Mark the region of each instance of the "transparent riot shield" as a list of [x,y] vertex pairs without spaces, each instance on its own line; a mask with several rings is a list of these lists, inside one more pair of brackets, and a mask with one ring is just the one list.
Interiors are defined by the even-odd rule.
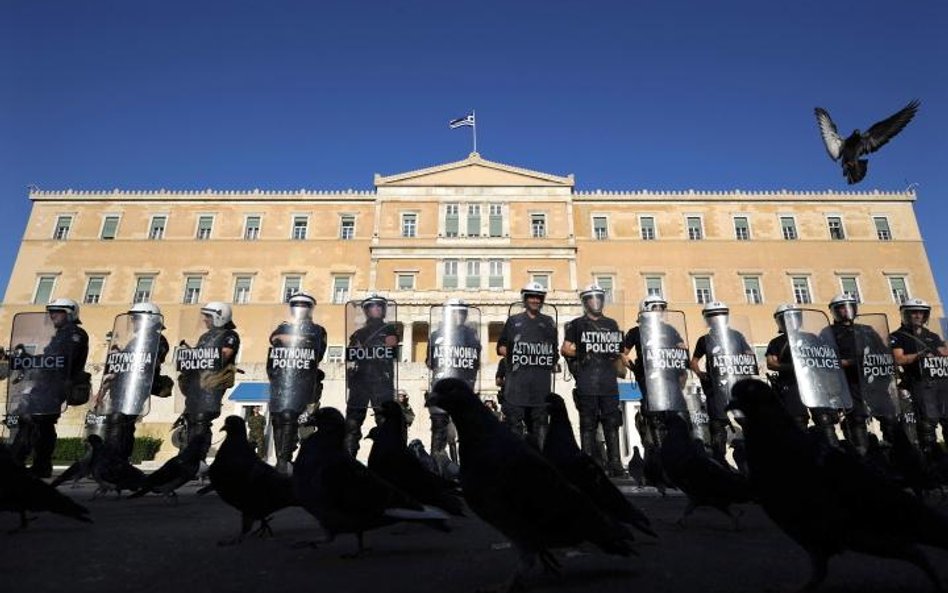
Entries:
[[376,299],[366,299],[361,301],[350,301],[346,307],[346,333],[348,337],[346,352],[346,399],[348,407],[376,407],[387,401],[393,400],[398,384],[399,343],[401,338],[397,326],[397,303],[386,299],[383,305]]
[[7,381],[7,395],[6,410],[8,426],[15,425],[21,415],[53,415],[62,413],[65,407],[67,383],[65,379],[71,375],[71,363],[68,352],[56,337],[57,331],[47,313],[43,312],[17,313],[13,319],[10,342],[10,374]]
[[859,380],[860,391],[864,402],[868,405],[873,416],[895,419],[899,412],[899,397],[896,381],[894,358],[890,347],[888,322],[885,314],[860,314],[854,319],[854,334],[856,353],[856,363]]
[[122,414],[132,416],[145,416],[149,410],[149,398],[155,374],[163,324],[163,316],[147,313],[127,313],[116,316],[113,326],[101,384],[93,406],[93,412],[98,415]]
[[[269,347],[267,357],[267,374],[270,384],[269,412],[276,413],[287,411],[300,414],[315,400],[320,362],[326,348],[325,339],[325,330],[313,322],[310,309],[298,308],[288,311],[286,306],[282,306],[271,317],[273,330],[269,337]],[[299,311],[294,318],[292,311]]]
[[[937,351],[928,351],[925,355],[920,357],[917,362],[921,377],[926,380],[942,383],[948,381],[948,356],[939,355]],[[948,402],[944,402],[942,406],[948,406]]]
[[731,389],[739,380],[756,377],[759,371],[756,357],[752,344],[749,321],[746,317],[727,314],[728,315],[714,315],[706,319],[709,331],[705,338],[705,361],[711,391],[716,403],[723,407],[731,401]]
[[201,314],[199,307],[185,309],[181,312],[179,326],[179,341],[174,350],[174,362],[178,377],[177,383],[180,393],[175,403],[176,411],[191,414],[215,414],[220,412],[222,399],[226,388],[220,381],[225,371],[224,356],[220,342],[223,331],[211,325],[210,318]]
[[807,407],[816,408],[848,409],[853,406],[847,383],[840,361],[838,348],[826,314],[821,311],[808,309],[798,309],[784,313],[785,326],[799,392],[802,401]]
[[523,301],[516,301],[508,307],[508,324],[514,323],[515,327],[511,336],[512,340],[507,353],[507,371],[504,390],[506,400],[515,405],[527,405],[526,400],[538,400],[542,403],[550,392],[555,391],[555,377],[559,348],[558,325],[558,312],[556,306],[548,303],[542,305],[537,323],[526,322],[528,317]]
[[429,332],[426,365],[429,370],[429,390],[439,380],[445,378],[455,378],[464,381],[475,392],[480,393],[480,373],[482,349],[480,338],[480,311],[477,307],[467,306],[446,305],[431,307],[429,314]]
[[697,412],[700,408],[693,394],[686,393],[686,386],[690,361],[684,312],[670,310],[641,312],[638,319],[641,344],[641,353],[644,370],[648,408],[650,412],[673,411],[686,413]]

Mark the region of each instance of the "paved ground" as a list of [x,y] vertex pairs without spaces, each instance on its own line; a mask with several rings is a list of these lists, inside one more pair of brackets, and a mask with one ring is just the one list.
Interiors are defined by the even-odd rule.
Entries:
[[[251,539],[236,547],[219,547],[216,542],[238,532],[238,514],[215,496],[196,497],[197,483],[182,489],[177,506],[152,496],[136,500],[97,499],[91,502],[92,484],[87,482],[77,489],[65,491],[90,508],[96,524],[87,525],[44,514],[26,532],[12,535],[0,532],[0,590],[12,593],[99,593],[115,591],[244,592],[295,591],[471,593],[501,584],[516,564],[515,551],[501,545],[501,535],[474,517],[455,521],[453,533],[444,534],[416,526],[386,528],[369,534],[366,541],[371,550],[367,556],[356,560],[340,558],[356,546],[352,536],[312,549],[293,545],[322,537],[316,522],[301,509],[288,509],[278,514],[272,523],[277,535],[271,539]],[[729,519],[712,511],[698,511],[683,530],[673,525],[685,504],[682,496],[657,497],[654,492],[633,492],[633,499],[652,519],[660,539],[640,538],[636,558],[625,559],[597,554],[562,553],[563,578],[538,573],[530,580],[533,590],[562,592],[593,591],[605,593],[622,591],[727,593],[792,591],[804,582],[808,565],[804,553],[774,527],[757,507],[746,506],[740,533],[733,531]],[[905,563],[848,554],[831,562],[829,580],[819,591],[873,593],[931,590],[922,573]],[[948,551],[930,550],[931,557],[948,584]],[[3,513],[0,517],[1,532],[17,526],[17,516]]]

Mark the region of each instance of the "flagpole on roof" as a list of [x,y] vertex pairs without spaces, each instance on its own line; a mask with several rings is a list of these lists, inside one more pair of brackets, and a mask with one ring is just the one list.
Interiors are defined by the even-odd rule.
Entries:
[[476,122],[476,114],[473,108],[471,112],[473,121],[472,125],[473,141],[473,151],[476,155],[477,151],[477,145]]

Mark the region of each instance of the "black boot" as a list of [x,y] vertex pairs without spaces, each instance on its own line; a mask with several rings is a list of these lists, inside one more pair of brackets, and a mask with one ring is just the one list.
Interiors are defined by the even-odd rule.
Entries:
[[618,427],[607,427],[603,426],[607,456],[607,472],[610,477],[627,477],[628,475],[622,463]]
[[582,451],[589,456],[601,467],[603,466],[603,461],[600,456],[596,440],[596,429],[583,428],[580,433],[581,447]]

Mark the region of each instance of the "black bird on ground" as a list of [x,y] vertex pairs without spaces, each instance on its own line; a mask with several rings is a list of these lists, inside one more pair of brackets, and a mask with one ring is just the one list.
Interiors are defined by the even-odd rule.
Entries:
[[859,157],[875,152],[901,131],[913,118],[921,103],[917,100],[913,100],[902,109],[890,117],[872,125],[865,134],[856,128],[844,141],[840,136],[828,112],[820,106],[814,109],[826,149],[833,161],[841,160],[844,174],[849,184],[856,184],[866,176],[868,160]]
[[70,480],[73,482],[72,487],[74,488],[78,487],[78,483],[81,479],[91,475],[92,462],[94,454],[94,449],[87,440],[84,455],[70,465],[65,471],[54,479],[50,485],[56,487]]
[[275,512],[297,504],[291,480],[258,458],[248,440],[245,421],[238,416],[228,416],[221,431],[227,434],[208,471],[211,484],[221,499],[241,512],[241,529],[238,536],[219,541],[220,546],[240,543],[250,531],[256,521],[260,521],[260,526],[254,533],[261,536],[273,535],[268,521]]
[[740,473],[746,477],[749,472],[747,464],[745,439],[741,438],[734,438],[731,443],[734,463]]
[[438,467],[437,463],[432,456],[428,453],[420,439],[414,439],[408,443],[408,449],[419,461],[426,470],[432,473],[438,474]]
[[407,449],[404,416],[400,405],[392,400],[382,404],[379,412],[385,421],[370,431],[373,443],[368,459],[368,468],[421,503],[436,507],[456,516],[463,516],[463,504],[459,494],[458,485],[426,470],[415,456]]
[[609,516],[573,485],[539,452],[500,423],[496,416],[484,405],[465,382],[455,379],[444,379],[436,383],[428,403],[446,410],[457,427],[460,447],[460,479],[463,492],[469,507],[481,518],[504,534],[519,551],[520,561],[509,585],[509,590],[522,588],[524,575],[539,559],[548,571],[557,572],[559,564],[551,551],[556,548],[574,547],[588,541],[607,553],[625,556],[632,554],[633,535],[629,529]]
[[20,518],[20,525],[10,533],[25,530],[32,519],[27,516],[27,512],[50,512],[83,522],[91,523],[88,510],[57,490],[51,485],[44,482],[16,463],[6,445],[0,444],[0,511],[17,513]]
[[638,446],[633,446],[633,455],[628,464],[628,470],[630,478],[635,482],[636,486],[640,487],[645,485],[644,480],[644,460]]
[[99,486],[93,497],[101,493],[105,493],[114,490],[120,499],[123,490],[138,490],[145,477],[144,472],[135,467],[112,447],[104,442],[98,435],[92,434],[87,437],[87,441],[93,450],[90,462],[90,473]]
[[651,528],[649,518],[625,497],[608,477],[601,467],[588,455],[583,452],[577,444],[563,398],[552,392],[546,399],[550,419],[548,433],[544,443],[543,454],[573,485],[588,496],[603,511],[617,521],[634,527],[645,534],[658,537]]
[[684,519],[699,507],[709,506],[718,510],[732,519],[735,529],[739,528],[738,520],[739,514],[732,513],[730,507],[735,504],[747,503],[752,499],[750,486],[747,479],[741,474],[710,456],[700,441],[693,440],[690,426],[681,416],[671,415],[666,419],[667,433],[660,450],[663,466],[670,479],[688,498],[688,504],[676,524],[683,525]]
[[316,432],[303,441],[294,464],[293,480],[300,505],[316,518],[327,535],[327,541],[332,541],[337,535],[349,533],[356,535],[358,547],[353,557],[364,553],[364,532],[403,521],[417,522],[441,531],[449,531],[445,521],[448,517],[443,511],[430,506],[425,506],[369,469],[351,456],[344,446],[345,420],[340,411],[330,407],[323,407],[316,411],[310,420],[317,428]]
[[196,478],[204,452],[201,441],[196,439],[189,443],[180,453],[167,461],[157,470],[145,478],[138,490],[127,498],[138,498],[152,492],[177,499],[176,490],[188,482]]
[[937,574],[919,545],[927,545],[948,549],[948,518],[923,504],[919,499],[900,488],[854,457],[820,440],[813,440],[797,427],[770,387],[760,381],[744,380],[734,386],[732,406],[742,411],[751,481],[759,501],[772,520],[809,553],[812,572],[804,590],[816,588],[826,577],[829,558],[848,550],[884,557],[906,560],[923,570],[939,591],[943,590]]

